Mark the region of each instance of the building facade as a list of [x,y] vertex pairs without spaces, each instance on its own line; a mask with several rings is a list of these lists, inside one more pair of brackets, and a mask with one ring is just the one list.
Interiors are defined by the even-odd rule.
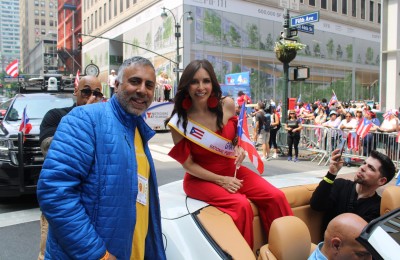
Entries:
[[81,64],[81,51],[79,47],[79,43],[81,39],[80,35],[82,26],[81,17],[82,17],[81,12],[82,1],[78,0],[58,0],[58,31],[57,50],[59,57],[60,61],[58,70],[63,74],[68,75],[72,74],[76,75],[77,70],[82,71]]
[[[57,24],[58,26],[57,15],[58,5],[57,0],[20,0],[20,29],[21,55],[21,64],[20,66],[24,73],[33,74],[34,70],[30,68],[37,65],[30,63],[34,60],[29,57],[30,53],[37,45],[41,45],[42,40],[46,39],[52,41],[57,41]],[[47,61],[49,58],[44,57]]]
[[[179,66],[180,70],[193,59],[207,59],[212,62],[220,82],[224,84],[226,74],[250,71],[250,82],[252,99],[256,101],[272,98],[279,101],[283,95],[283,66],[275,57],[274,46],[282,31],[283,11],[279,0],[261,1],[247,1],[231,0],[209,1],[188,0],[174,1],[132,1],[100,0],[96,2],[84,0],[82,8],[83,33],[89,35],[83,38],[83,66],[94,61],[100,68],[102,77],[106,79],[110,69],[118,67],[123,59],[136,55],[141,55],[153,60],[158,74],[165,72],[175,81],[176,47],[175,29],[178,22],[182,33],[179,44],[182,57]],[[314,34],[299,32],[298,40],[308,46],[300,52],[290,66],[306,66],[310,68],[310,78],[304,81],[292,81],[289,86],[289,97],[297,97],[301,94],[303,101],[311,101],[324,98],[329,99],[334,92],[342,101],[372,99],[379,100],[379,85],[381,0],[300,0],[299,10],[290,10],[291,17],[313,12],[319,11],[319,21],[314,24]],[[164,21],[161,17],[162,7],[167,7],[169,15]],[[185,21],[188,10],[195,20],[190,24]]]
[[20,43],[19,38],[20,34],[19,13],[19,0],[0,0],[0,53],[1,71],[4,72],[7,65],[16,59],[20,60]]

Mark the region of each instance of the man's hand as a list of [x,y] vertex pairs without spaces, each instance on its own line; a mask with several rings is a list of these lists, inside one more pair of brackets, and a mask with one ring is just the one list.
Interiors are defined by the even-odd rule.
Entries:
[[341,156],[340,151],[341,150],[337,149],[333,151],[331,156],[329,168],[329,172],[334,175],[338,175],[337,174],[340,170],[342,167],[344,162],[342,157]]

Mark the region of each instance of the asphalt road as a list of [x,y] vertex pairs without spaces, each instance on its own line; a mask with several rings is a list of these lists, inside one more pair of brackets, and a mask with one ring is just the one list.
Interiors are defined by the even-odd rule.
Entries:
[[[26,196],[19,198],[12,198],[0,199],[0,259],[32,260],[37,258],[39,247],[40,233],[38,221],[40,214],[35,196]],[[149,142],[156,167],[159,186],[174,181],[183,179],[184,172],[180,164],[170,158],[167,154],[172,146],[172,140],[169,132],[160,132]],[[318,166],[316,162],[311,162],[305,158],[300,158],[300,162],[296,163],[287,161],[283,156],[265,163],[265,170],[263,176],[267,176],[273,180],[278,177],[280,181],[286,182],[285,176],[288,176],[287,181],[292,180],[297,176],[301,176],[310,173],[317,176],[324,176],[327,170],[327,166]],[[248,160],[243,164],[254,169]]]

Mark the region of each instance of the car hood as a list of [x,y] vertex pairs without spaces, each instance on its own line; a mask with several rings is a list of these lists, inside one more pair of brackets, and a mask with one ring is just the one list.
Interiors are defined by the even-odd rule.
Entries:
[[161,206],[161,217],[165,219],[175,219],[195,212],[208,205],[207,203],[194,199],[187,197],[183,189],[183,180],[176,181],[166,184],[159,187],[159,194]]
[[[21,124],[21,120],[17,120],[19,121],[2,121],[3,126],[7,129],[9,135],[15,135],[19,132],[19,128]],[[42,119],[29,119],[29,122],[32,126],[32,128],[30,132],[29,131],[29,135],[39,135],[40,131],[40,125],[42,121]]]

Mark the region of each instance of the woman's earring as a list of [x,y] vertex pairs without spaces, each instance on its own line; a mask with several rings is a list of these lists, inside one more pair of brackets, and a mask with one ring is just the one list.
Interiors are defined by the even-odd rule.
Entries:
[[214,93],[208,98],[207,103],[207,104],[209,108],[213,108],[217,107],[219,101],[218,100]]
[[192,102],[190,97],[189,96],[188,94],[184,99],[182,103],[182,108],[186,110],[190,109],[191,105],[192,107]]

